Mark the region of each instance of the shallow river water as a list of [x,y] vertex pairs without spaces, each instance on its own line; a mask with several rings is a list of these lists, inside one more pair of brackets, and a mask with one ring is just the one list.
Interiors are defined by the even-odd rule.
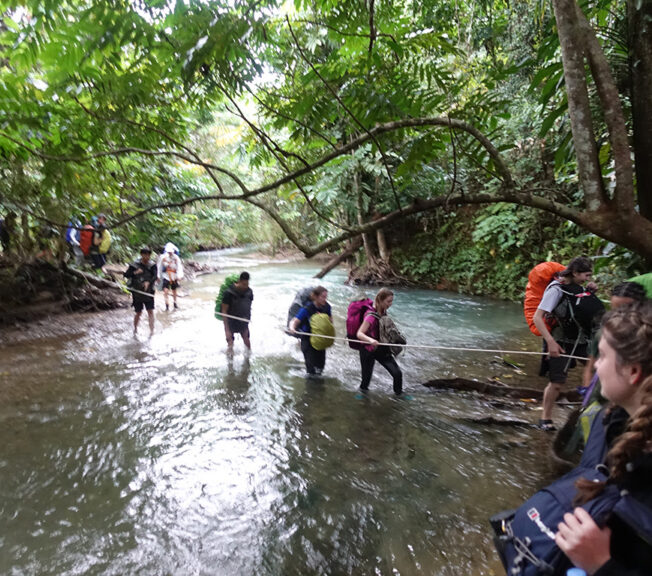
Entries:
[[[297,289],[311,284],[318,265],[307,263],[266,263],[236,251],[204,255],[223,268],[185,285],[178,312],[164,313],[159,295],[155,337],[147,339],[145,317],[137,340],[131,335],[131,310],[59,317],[10,336],[0,349],[0,575],[39,575],[441,575],[502,574],[486,519],[494,512],[516,505],[552,476],[545,456],[550,438],[529,427],[490,426],[473,421],[489,414],[535,422],[540,413],[529,406],[501,406],[475,394],[428,390],[420,384],[432,378],[500,376],[505,382],[518,377],[493,354],[414,348],[399,356],[410,400],[394,399],[388,374],[377,365],[368,398],[356,399],[359,374],[358,354],[339,341],[328,352],[324,379],[306,380],[298,342],[282,333],[288,307]],[[539,342],[526,330],[519,305],[422,290],[398,289],[391,312],[412,345],[536,350]],[[213,318],[213,302],[225,274],[248,269],[255,296],[252,317],[252,354],[246,355],[238,338],[233,357],[226,356],[222,325]],[[346,304],[364,291],[343,285],[344,271],[334,271],[322,282],[328,289],[338,334],[343,335]],[[535,358],[510,356],[535,375]],[[519,382],[541,387],[541,379],[534,375]]]

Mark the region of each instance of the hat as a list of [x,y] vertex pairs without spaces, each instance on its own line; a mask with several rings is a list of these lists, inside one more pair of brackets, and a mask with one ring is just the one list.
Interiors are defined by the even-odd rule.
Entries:
[[107,218],[105,214],[104,213],[100,213],[100,215],[99,213],[97,217],[98,221],[100,219],[104,219],[106,220]]
[[164,252],[168,252],[175,253],[177,250],[176,246],[173,243],[169,242],[165,245]]

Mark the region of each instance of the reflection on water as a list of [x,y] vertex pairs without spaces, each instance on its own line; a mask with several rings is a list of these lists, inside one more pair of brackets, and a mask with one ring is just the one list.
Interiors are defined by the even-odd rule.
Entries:
[[[430,391],[419,384],[436,376],[486,377],[496,370],[492,355],[410,348],[400,359],[411,402],[393,398],[389,375],[378,369],[367,398],[355,399],[360,370],[356,353],[340,343],[329,349],[324,380],[305,380],[298,343],[281,332],[294,292],[312,282],[316,267],[308,264],[264,264],[240,254],[219,253],[221,274],[202,277],[190,286],[178,312],[157,312],[157,332],[153,338],[132,339],[130,310],[57,319],[56,325],[36,326],[0,350],[0,435],[0,513],[0,574],[278,575],[283,574],[500,574],[486,519],[497,510],[515,505],[550,477],[542,454],[549,439],[528,428],[491,428],[472,421],[488,413],[535,420],[538,414],[525,408],[496,407],[477,395]],[[424,291],[398,290],[392,312],[411,343],[467,347],[536,347],[537,341],[528,337],[516,305]],[[212,316],[212,305],[224,275],[242,269],[251,271],[254,294],[251,355],[246,355],[238,339],[234,356],[226,356],[223,329]],[[361,292],[343,285],[344,273],[334,272],[325,279],[339,334],[344,333],[346,303]]]

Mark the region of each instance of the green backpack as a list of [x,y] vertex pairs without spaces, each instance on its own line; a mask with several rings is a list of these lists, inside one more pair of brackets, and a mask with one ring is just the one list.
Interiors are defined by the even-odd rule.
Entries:
[[226,292],[231,286],[239,280],[239,274],[231,274],[226,277],[220,288],[219,293],[217,297],[215,302],[215,306],[214,315],[217,320],[222,320],[221,309],[223,299]]
[[[313,348],[320,351],[326,349],[334,344],[335,329],[328,315],[324,313],[315,313],[310,318],[310,328],[311,330],[310,343]],[[329,336],[332,338],[325,338],[321,336]]]

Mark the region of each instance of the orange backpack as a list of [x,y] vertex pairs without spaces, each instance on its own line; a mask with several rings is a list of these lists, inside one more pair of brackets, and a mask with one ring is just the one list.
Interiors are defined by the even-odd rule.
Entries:
[[531,270],[528,275],[528,282],[526,286],[524,303],[523,308],[525,317],[531,332],[537,336],[542,336],[534,323],[534,316],[542,298],[544,292],[546,288],[559,272],[565,269],[564,265],[553,261],[540,263]]
[[80,248],[85,256],[89,255],[92,244],[94,229],[93,225],[87,224],[82,229],[80,235]]

